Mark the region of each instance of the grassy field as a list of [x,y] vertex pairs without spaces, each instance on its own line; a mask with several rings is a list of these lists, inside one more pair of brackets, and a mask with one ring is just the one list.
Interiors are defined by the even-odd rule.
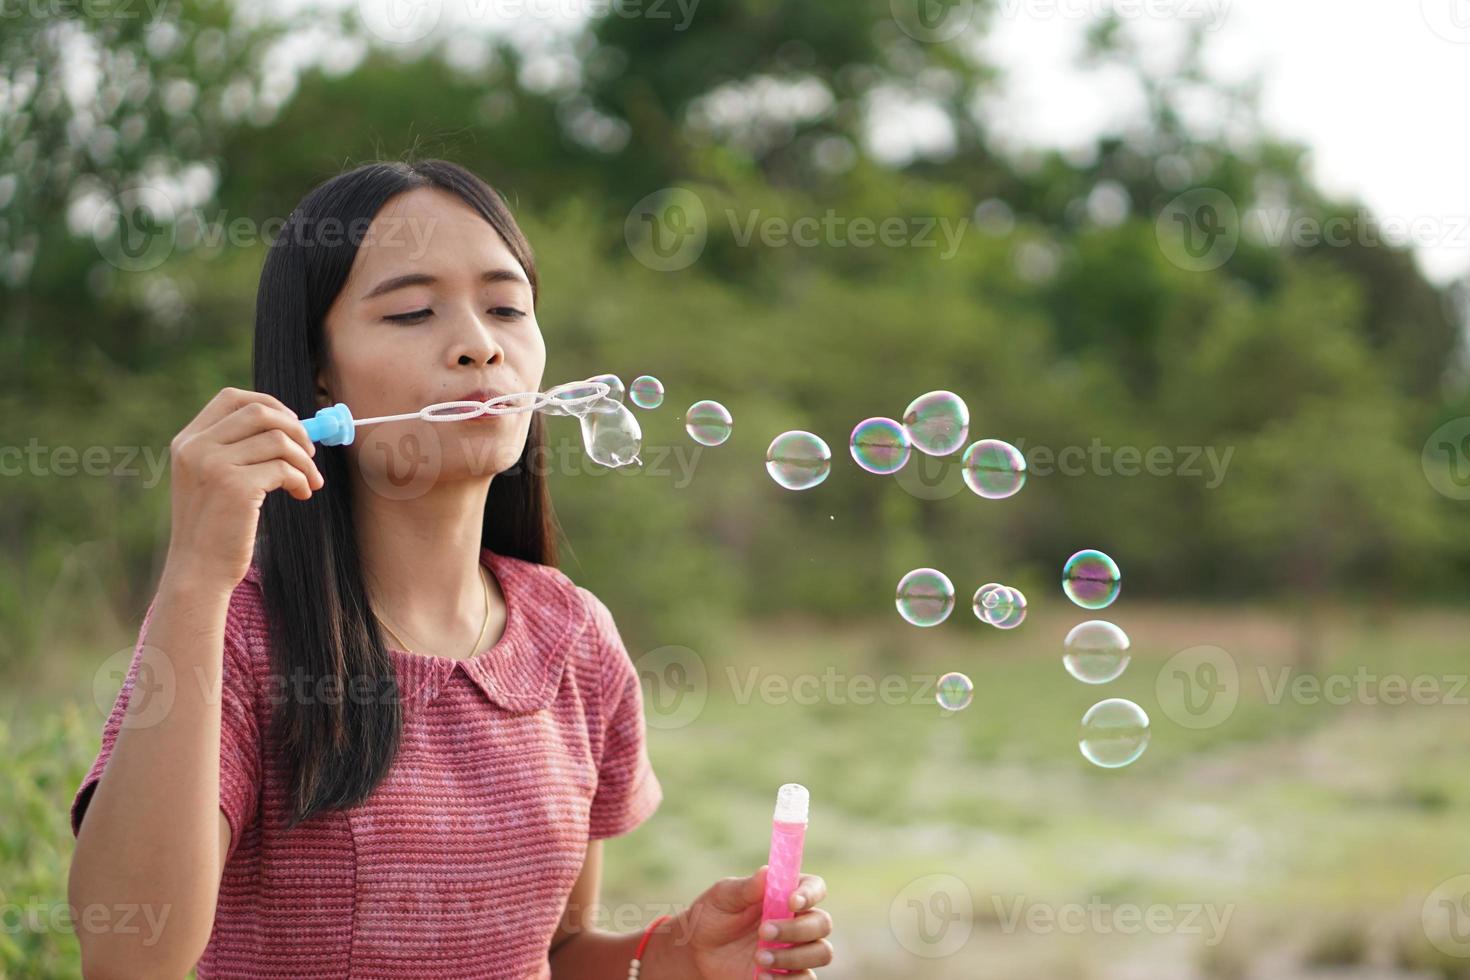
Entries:
[[[1469,710],[1463,642],[1470,616],[1431,610],[1343,611],[1321,619],[1316,668],[1302,669],[1295,621],[1266,610],[1119,606],[1112,617],[1133,637],[1134,662],[1117,682],[1092,688],[1069,678],[1060,665],[1061,638],[1082,615],[1047,602],[1012,634],[981,627],[962,610],[942,627],[923,631],[885,620],[841,625],[788,621],[752,625],[717,648],[675,653],[682,700],[649,681],[650,750],[666,796],[659,813],[631,836],[609,842],[604,894],[612,915],[642,921],[695,895],[719,876],[748,873],[764,861],[773,794],[782,781],[802,781],[814,796],[805,867],[829,880],[838,961],[824,974],[836,978],[1145,978],[1470,977],[1470,953],[1422,922],[1427,900],[1443,882],[1470,873],[1470,789],[1464,776]],[[77,977],[75,942],[57,918],[71,845],[66,806],[95,749],[102,719],[90,693],[94,665],[76,656],[9,678],[0,705],[1,882],[6,912],[0,938],[0,973],[10,977]],[[1239,674],[1238,703],[1213,727],[1190,729],[1157,681],[1173,653],[1202,643],[1220,647]],[[1152,743],[1137,764],[1111,772],[1089,766],[1076,749],[1078,719],[1103,697],[1129,697],[1152,716]],[[959,669],[975,680],[975,701],[963,712],[945,714],[933,702],[933,679]]]

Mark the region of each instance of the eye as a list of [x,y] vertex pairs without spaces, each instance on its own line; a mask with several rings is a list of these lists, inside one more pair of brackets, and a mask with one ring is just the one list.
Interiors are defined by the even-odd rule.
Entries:
[[389,321],[400,322],[417,322],[432,314],[431,310],[427,308],[407,313],[392,315],[385,315],[384,319]]
[[489,309],[489,312],[497,316],[512,319],[518,319],[525,316],[525,312],[513,307],[502,306]]

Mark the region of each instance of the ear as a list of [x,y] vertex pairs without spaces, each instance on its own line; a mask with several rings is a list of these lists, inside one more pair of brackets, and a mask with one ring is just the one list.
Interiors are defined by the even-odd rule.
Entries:
[[316,392],[315,399],[318,408],[328,407],[333,404],[327,373],[324,369],[318,371],[315,377]]

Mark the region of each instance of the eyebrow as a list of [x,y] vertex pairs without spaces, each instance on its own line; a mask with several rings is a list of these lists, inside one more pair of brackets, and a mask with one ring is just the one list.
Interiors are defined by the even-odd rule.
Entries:
[[[361,297],[364,301],[401,288],[417,285],[430,285],[439,282],[438,278],[426,273],[409,273],[384,280]],[[527,279],[519,272],[506,268],[498,268],[485,271],[481,276],[482,283],[511,282],[529,286]]]

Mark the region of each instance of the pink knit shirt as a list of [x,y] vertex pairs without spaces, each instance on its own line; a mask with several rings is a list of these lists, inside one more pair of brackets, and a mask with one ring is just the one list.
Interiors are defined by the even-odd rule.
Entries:
[[[401,748],[384,781],[357,808],[320,814],[286,833],[286,775],[264,738],[272,703],[296,688],[270,682],[268,631],[256,567],[234,590],[226,622],[223,666],[220,806],[233,830],[211,936],[197,969],[198,978],[447,978],[548,979],[548,946],[584,862],[588,841],[629,833],[655,811],[663,795],[646,754],[640,681],[606,606],[558,570],[481,550],[481,559],[497,578],[508,606],[504,635],[488,649],[466,660],[391,650],[405,713]],[[74,835],[115,741],[138,670],[141,641],[153,612],[150,604],[128,674],[104,728],[100,751],[77,793],[70,813]]]

